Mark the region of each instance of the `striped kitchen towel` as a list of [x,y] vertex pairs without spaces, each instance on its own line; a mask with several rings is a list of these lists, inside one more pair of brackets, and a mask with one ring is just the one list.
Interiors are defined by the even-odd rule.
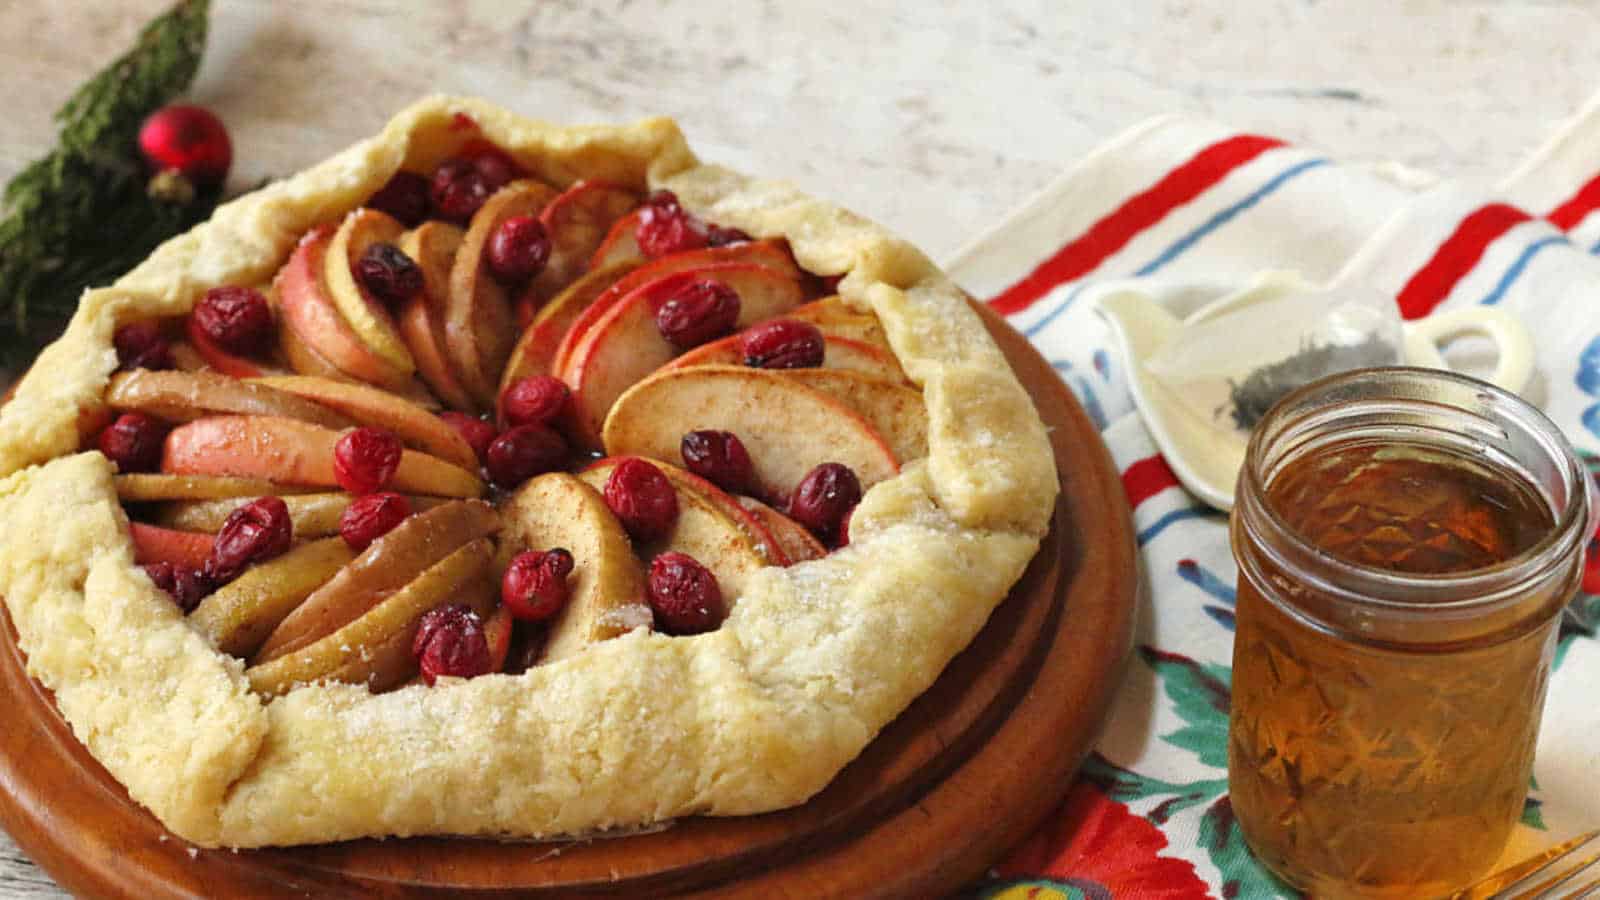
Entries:
[[[1351,166],[1278,140],[1188,118],[1168,117],[1142,124],[1097,150],[999,227],[962,251],[946,268],[975,296],[985,298],[1038,346],[1103,430],[1132,506],[1148,586],[1135,658],[1096,751],[1062,808],[977,889],[984,897],[1267,897],[1293,894],[1252,862],[1233,821],[1227,793],[1226,745],[1235,573],[1223,517],[1184,492],[1134,412],[1124,366],[1093,306],[1098,284],[1142,278],[1181,315],[1248,282],[1263,269],[1293,269],[1317,283],[1345,277],[1392,294],[1406,319],[1472,304],[1499,304],[1520,314],[1534,336],[1540,372],[1526,394],[1556,420],[1591,464],[1600,470],[1600,111],[1599,97],[1499,185],[1457,183],[1396,165]],[[1600,643],[1593,632],[1565,624],[1546,708],[1532,790],[1508,860],[1600,824],[1600,711],[1590,686],[1600,683]],[[1600,620],[1600,554],[1591,553],[1584,586],[1590,621]]]

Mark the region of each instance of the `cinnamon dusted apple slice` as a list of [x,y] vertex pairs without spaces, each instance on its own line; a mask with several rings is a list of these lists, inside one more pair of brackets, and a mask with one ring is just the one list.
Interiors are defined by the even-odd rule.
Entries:
[[[754,539],[724,509],[696,491],[684,489],[679,483],[673,483],[679,512],[670,529],[660,538],[639,542],[639,556],[646,561],[669,550],[684,553],[697,560],[715,575],[729,609],[744,591],[754,573],[772,563]],[[624,458],[608,457],[579,473],[578,478],[596,491],[603,492],[612,471]],[[650,462],[665,473],[668,467],[653,458]]]
[[180,423],[216,414],[266,415],[293,418],[330,428],[344,428],[352,425],[351,419],[323,405],[265,384],[248,382],[212,372],[157,371],[139,369],[113,374],[104,396],[107,406],[118,411],[138,411],[169,422]]
[[[629,263],[589,272],[570,285],[541,308],[526,328],[511,354],[498,389],[501,397],[512,384],[525,377],[551,374],[556,350],[562,338],[588,305],[600,294],[633,269]],[[504,416],[498,418],[504,424]]]
[[[250,655],[280,623],[312,593],[355,557],[343,538],[333,537],[299,544],[283,555],[248,568],[237,578],[206,597],[189,616],[190,622],[222,652],[241,657]],[[296,537],[302,536],[296,526]]]
[[348,621],[339,623],[300,646],[283,650],[245,670],[253,690],[270,695],[286,693],[296,685],[328,680],[367,684],[376,691],[401,682],[416,668],[408,645],[424,613],[446,602],[470,602],[483,614],[492,600],[491,564],[494,546],[487,538],[479,538],[462,545],[426,568],[397,589],[376,598],[372,606]]
[[625,297],[646,284],[676,273],[715,265],[732,264],[758,265],[798,282],[804,274],[795,263],[784,245],[773,241],[757,241],[683,252],[659,258],[637,268],[595,298],[569,330],[558,348],[552,372],[563,368],[579,340],[595,322]]
[[792,519],[757,499],[745,496],[736,496],[735,500],[750,513],[763,523],[793,564],[827,556],[828,550],[809,530]]
[[652,615],[645,599],[642,563],[635,555],[626,532],[608,508],[597,487],[566,473],[548,473],[528,481],[504,506],[498,570],[504,570],[515,556],[528,550],[568,549],[575,563],[570,579],[568,603],[551,623],[541,660],[550,661],[572,655],[588,646],[650,623]]
[[[167,437],[161,470],[167,474],[228,476],[265,479],[282,484],[321,487],[338,487],[332,454],[342,433],[290,419],[262,416],[221,416],[197,420],[175,428]],[[474,473],[424,453],[405,449],[389,488],[400,492],[450,497],[479,497],[484,491],[484,485]]]
[[485,617],[484,632],[489,649],[490,663],[488,671],[492,673],[501,673],[505,671],[510,649],[515,621],[507,607],[501,604],[495,606],[493,612]]
[[[887,351],[872,345],[846,338],[829,336],[824,332],[824,351],[823,368],[856,372],[906,385],[910,384],[897,360]],[[708,365],[743,365],[745,362],[740,335],[735,335],[698,347],[674,359],[662,368],[679,369]]]
[[704,478],[685,469],[656,460],[652,460],[679,492],[690,492],[696,494],[735,522],[753,543],[757,551],[768,565],[787,566],[791,561],[785,549],[762,519],[752,513],[731,494]]
[[114,476],[113,483],[120,502],[127,503],[182,500],[213,500],[239,498],[253,499],[260,496],[305,493],[310,489],[299,489],[278,484],[266,479],[207,475],[182,475],[151,473],[135,473]]
[[643,209],[636,209],[615,221],[589,260],[589,270],[595,270],[618,264],[637,264],[645,262],[647,258],[637,243],[636,232],[642,217]]
[[[338,492],[286,496],[282,498],[288,508],[294,536],[298,539],[323,537],[340,534],[340,518],[354,497],[350,493]],[[165,504],[152,515],[152,523],[163,527],[183,531],[215,533],[220,530],[228,515],[253,499],[254,495],[227,499],[174,501]],[[407,498],[414,511],[422,511],[450,501],[434,497],[412,496]],[[266,493],[270,493],[276,488],[269,484]]]
[[393,432],[403,443],[471,471],[477,469],[478,461],[474,452],[457,431],[437,416],[418,405],[391,393],[366,385],[346,383],[312,376],[282,376],[262,379],[253,383],[336,410],[358,424],[381,428]]
[[445,334],[445,319],[449,298],[450,271],[465,234],[459,227],[441,221],[429,221],[401,236],[399,247],[415,261],[423,274],[424,289],[402,306],[399,321],[400,331],[411,351],[421,377],[448,407],[460,411],[474,411],[476,406],[453,369],[446,349]]
[[272,631],[253,659],[258,664],[295,652],[349,624],[459,548],[492,534],[500,527],[494,508],[480,501],[460,501],[442,505],[410,517],[379,538],[306,599]]
[[130,534],[134,548],[135,563],[140,565],[165,562],[193,569],[201,568],[210,554],[214,540],[213,535],[178,531],[138,522],[130,522]]
[[282,340],[286,357],[298,371],[316,368],[323,362],[346,376],[403,393],[412,391],[411,366],[401,367],[376,354],[350,325],[329,295],[324,276],[326,258],[332,236],[328,228],[317,228],[304,235],[276,279],[276,289],[286,333],[291,331],[299,346],[284,335]]
[[674,459],[684,433],[695,430],[718,430],[736,433],[749,452],[763,496],[786,498],[809,470],[824,462],[838,462],[852,469],[864,489],[897,473],[899,464],[880,432],[861,415],[829,396],[784,376],[783,371],[726,366],[709,366],[658,372],[627,391],[612,408],[602,433],[608,454]]
[[862,415],[885,439],[897,459],[902,463],[926,457],[928,417],[921,393],[897,381],[852,370],[824,368],[782,370],[786,377],[829,395]]
[[355,266],[372,245],[382,243],[395,244],[404,230],[404,225],[386,213],[377,210],[360,208],[348,214],[332,237],[324,258],[324,277],[329,295],[349,326],[372,353],[397,370],[409,373],[415,371],[415,363],[382,299],[374,296],[355,277]]
[[876,347],[886,351],[890,349],[886,334],[876,316],[869,312],[859,312],[850,307],[839,296],[829,296],[801,306],[787,314],[787,317],[812,323],[827,337],[842,338]]
[[622,187],[602,181],[586,180],[577,182],[549,202],[540,214],[539,218],[551,240],[551,253],[547,265],[534,279],[530,287],[536,297],[553,297],[581,274],[613,225],[638,206],[638,195]]
[[613,402],[630,386],[675,358],[681,351],[664,336],[655,318],[662,305],[696,284],[709,281],[728,287],[739,297],[737,328],[783,314],[803,302],[803,295],[799,283],[762,266],[750,264],[724,264],[679,272],[643,285],[616,304],[606,315],[595,321],[575,347],[558,376],[572,388],[576,438],[592,448],[599,448],[600,429]]
[[489,240],[502,222],[515,216],[536,216],[557,193],[554,189],[536,180],[526,179],[510,182],[487,200],[473,216],[451,268],[445,320],[445,346],[454,371],[463,387],[481,409],[493,408],[499,376],[518,336],[507,290],[492,274],[486,256]]

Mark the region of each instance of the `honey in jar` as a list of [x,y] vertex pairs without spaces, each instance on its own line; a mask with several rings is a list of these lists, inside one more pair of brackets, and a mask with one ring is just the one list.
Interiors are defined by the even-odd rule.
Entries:
[[1529,781],[1560,609],[1575,592],[1587,515],[1583,472],[1555,427],[1520,400],[1468,378],[1423,370],[1385,369],[1334,377],[1291,395],[1258,426],[1240,483],[1232,527],[1239,574],[1229,757],[1231,801],[1247,841],[1261,861],[1287,881],[1318,896],[1432,896],[1464,886],[1492,866],[1520,814]]

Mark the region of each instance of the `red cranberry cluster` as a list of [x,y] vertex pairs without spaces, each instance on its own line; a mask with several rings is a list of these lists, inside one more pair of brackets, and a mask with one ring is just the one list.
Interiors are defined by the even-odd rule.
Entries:
[[707,247],[717,247],[751,241],[751,236],[741,230],[705,223],[683,208],[677,196],[669,191],[661,190],[653,193],[640,211],[634,237],[642,252],[652,258]]

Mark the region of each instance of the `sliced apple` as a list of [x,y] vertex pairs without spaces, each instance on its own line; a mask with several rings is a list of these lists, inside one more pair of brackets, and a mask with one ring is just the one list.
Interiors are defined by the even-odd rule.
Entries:
[[484,623],[484,631],[489,650],[490,662],[489,673],[504,673],[509,655],[515,621],[507,607],[502,604],[495,606],[493,612],[486,617]]
[[377,540],[307,598],[274,629],[253,658],[257,664],[292,653],[351,623],[460,547],[495,533],[500,523],[492,506],[477,500],[448,503],[408,518]]
[[[237,378],[259,377],[274,372],[275,368],[247,358],[235,355],[225,350],[204,333],[193,315],[185,318],[185,329],[188,342],[184,346],[192,349],[206,366],[225,375]],[[191,365],[177,365],[179,369],[193,369]]]
[[839,297],[835,295],[808,303],[788,313],[787,317],[812,323],[826,336],[846,339],[874,346],[887,351],[891,350],[886,335],[876,315],[869,312],[859,312],[850,307]]
[[589,260],[589,270],[595,270],[618,264],[640,264],[647,260],[636,239],[636,230],[642,218],[643,209],[635,209],[614,222]]
[[[619,264],[585,274],[538,310],[511,353],[499,387],[499,398],[516,381],[529,376],[551,374],[556,350],[567,331],[594,299],[631,270],[630,264]],[[504,426],[504,415],[500,414],[496,416]],[[497,399],[497,414],[501,410]]]
[[684,432],[702,429],[726,430],[737,434],[749,452],[764,497],[786,499],[806,473],[823,462],[840,462],[853,470],[864,489],[897,473],[899,464],[883,436],[861,415],[840,402],[777,371],[729,366],[709,366],[658,372],[627,391],[612,408],[602,433],[608,454],[672,459],[678,454]]
[[286,693],[296,685],[325,680],[367,683],[376,691],[405,679],[415,664],[402,636],[414,637],[420,618],[438,605],[474,597],[481,608],[491,582],[488,576],[493,554],[493,543],[484,537],[465,544],[434,563],[398,589],[382,597],[353,620],[342,623],[303,646],[283,652],[245,670],[253,690],[270,695]]
[[465,234],[458,226],[439,221],[429,221],[402,236],[398,246],[417,263],[423,274],[424,289],[402,307],[398,323],[402,335],[411,351],[421,377],[449,408],[470,412],[476,410],[476,405],[461,383],[450,362],[445,340],[445,317],[449,299],[450,271]]
[[875,427],[888,443],[897,460],[903,463],[927,456],[927,414],[922,394],[898,381],[850,370],[822,368],[784,370],[785,376],[830,396],[856,411]]
[[164,562],[196,569],[204,565],[211,552],[214,541],[212,535],[178,531],[137,522],[130,522],[130,534],[134,547],[135,563],[140,565]]
[[119,500],[124,503],[184,500],[213,500],[235,498],[253,499],[261,496],[304,493],[308,491],[288,488],[265,479],[203,475],[179,475],[155,473],[137,473],[113,476],[114,486]]
[[213,368],[200,354],[193,345],[184,341],[176,341],[171,346],[170,352],[174,370],[190,372],[209,370]]
[[827,556],[828,550],[807,528],[757,499],[745,496],[736,496],[736,501],[765,525],[793,564]]
[[[907,386],[911,384],[896,359],[886,350],[850,339],[825,335],[823,368],[856,372],[888,380]],[[708,365],[743,365],[744,361],[739,334],[697,347],[674,359],[662,368],[677,369]]]
[[531,479],[503,507],[504,529],[501,535],[499,569],[503,570],[517,554],[529,550],[567,549],[575,559],[568,604],[551,623],[541,659],[550,661],[572,655],[590,645],[614,637],[652,620],[645,598],[643,567],[633,551],[627,535],[596,487],[566,473],[550,473]]
[[491,274],[485,256],[490,239],[501,222],[514,216],[536,216],[557,193],[553,188],[535,180],[525,179],[511,182],[491,196],[473,216],[451,267],[447,307],[444,322],[445,347],[460,383],[483,410],[493,408],[499,376],[518,336],[506,288]]
[[552,251],[548,262],[530,286],[538,297],[552,297],[581,275],[613,225],[638,206],[639,198],[633,191],[602,181],[587,180],[577,182],[549,202],[539,216],[552,243]]
[[[175,428],[167,437],[162,468],[166,474],[227,476],[267,479],[276,483],[322,487],[338,487],[333,465],[334,448],[342,433],[291,419],[263,416],[220,416],[197,420]],[[449,497],[478,497],[484,493],[484,485],[473,473],[425,453],[406,449],[391,484],[392,491]]]
[[155,371],[140,369],[113,374],[105,394],[105,402],[110,408],[120,411],[138,411],[169,422],[180,423],[218,414],[265,415],[293,418],[330,428],[350,427],[352,420],[325,406],[268,385],[243,381],[213,372]]
[[[294,536],[298,539],[323,537],[340,534],[340,518],[354,497],[347,492],[294,495],[282,497],[289,511]],[[162,505],[151,518],[154,524],[175,530],[216,533],[234,510],[251,501],[254,497],[237,497],[228,499],[174,501]],[[412,496],[407,498],[413,510],[419,512],[450,501],[434,497]]]
[[703,280],[720,281],[740,297],[738,328],[779,315],[801,304],[803,297],[799,283],[754,264],[724,264],[674,273],[637,288],[591,326],[558,375],[573,389],[574,437],[594,450],[600,446],[600,429],[613,402],[622,392],[677,356],[680,350],[663,337],[654,319],[658,308],[686,285]]
[[415,363],[383,301],[371,295],[355,276],[354,267],[372,245],[380,243],[396,244],[405,229],[399,221],[379,210],[358,208],[347,215],[333,236],[324,258],[324,281],[329,295],[349,326],[374,354],[396,369],[408,373],[415,370]]
[[[249,656],[281,622],[312,593],[352,560],[355,555],[342,538],[334,537],[299,544],[281,556],[247,568],[238,578],[207,596],[189,616],[189,621],[221,651],[239,657]],[[295,536],[302,537],[297,527]]]
[[337,410],[358,424],[381,428],[392,432],[406,444],[471,471],[478,467],[477,457],[460,433],[436,415],[416,404],[391,393],[366,385],[346,383],[312,376],[280,376],[252,382]]
[[286,332],[291,331],[304,348],[283,340],[285,354],[293,367],[300,371],[317,367],[320,360],[349,377],[401,392],[412,390],[411,368],[398,366],[375,353],[351,326],[330,297],[324,278],[325,262],[332,234],[325,227],[313,230],[303,237],[278,275],[276,285]]
[[644,285],[674,273],[723,264],[749,264],[762,266],[798,282],[804,274],[795,263],[784,245],[773,241],[757,241],[721,247],[682,252],[659,258],[637,268],[599,295],[572,326],[558,348],[552,372],[563,368],[579,340],[595,322],[626,296]]
[[[750,512],[731,494],[709,481],[685,469],[657,460],[652,460],[679,492],[693,492],[733,520],[746,533],[768,565],[785,566],[791,564],[787,553],[761,519]],[[593,464],[597,467],[608,466],[607,459]]]

